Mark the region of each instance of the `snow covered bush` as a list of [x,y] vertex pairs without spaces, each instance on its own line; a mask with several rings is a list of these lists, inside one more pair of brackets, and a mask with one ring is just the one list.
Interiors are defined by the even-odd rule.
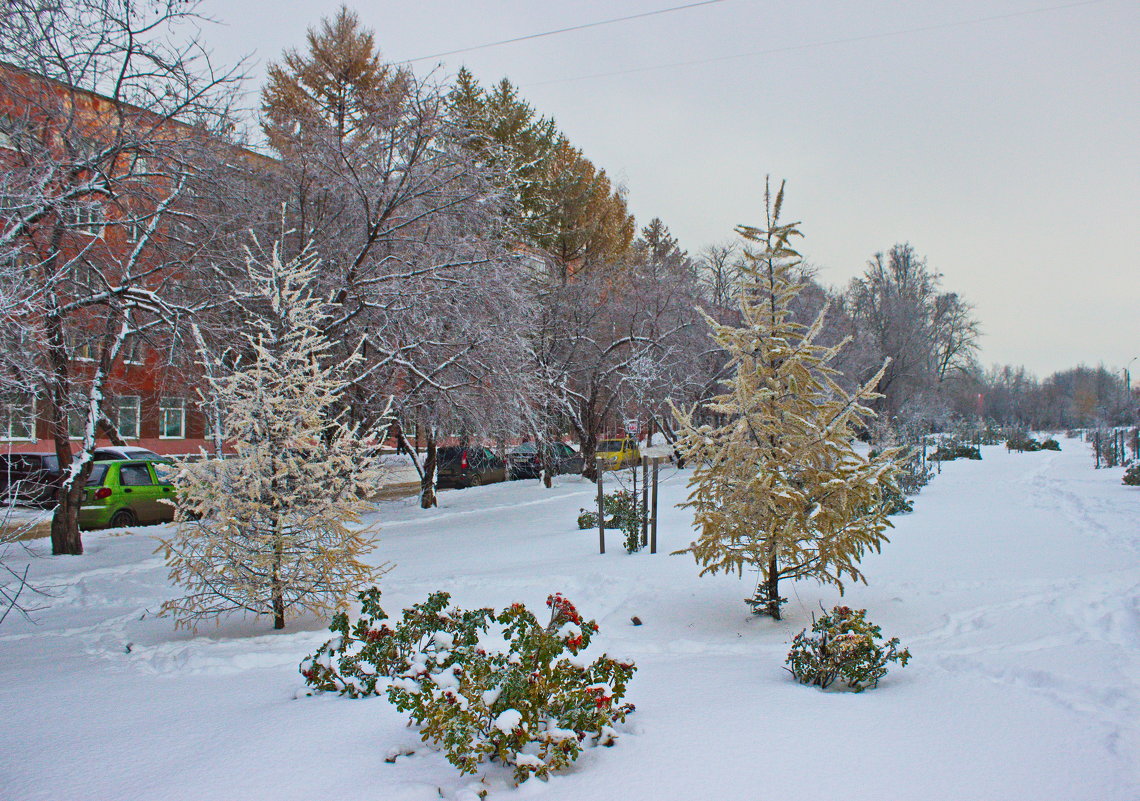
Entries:
[[[439,662],[441,649],[450,651],[456,644],[470,646],[476,644],[493,616],[493,610],[489,608],[466,611],[450,608],[450,595],[444,591],[431,594],[426,601],[403,611],[401,622],[390,621],[380,605],[380,589],[373,587],[356,596],[362,607],[359,618],[351,625],[345,612],[337,613],[328,628],[336,635],[301,663],[300,671],[306,682],[316,690],[337,692],[354,698],[380,694],[384,686],[376,687],[381,678],[395,678],[411,670],[412,666],[432,660]],[[441,662],[450,664],[445,656]]]
[[1040,450],[1060,451],[1061,449],[1058,441],[1054,438],[1050,437],[1040,443]]
[[906,495],[900,487],[902,486],[886,484],[883,489],[881,499],[881,504],[883,509],[888,516],[913,512],[913,503],[907,499]]
[[800,683],[813,685],[826,689],[838,680],[855,692],[876,687],[880,679],[886,675],[888,662],[898,662],[904,667],[912,656],[907,649],[899,649],[899,638],[893,638],[885,643],[881,643],[881,628],[866,619],[866,610],[853,610],[845,606],[835,606],[832,610],[813,622],[811,633],[804,629],[795,637],[786,661],[786,668]]
[[572,603],[560,595],[549,595],[550,620],[543,626],[523,604],[513,604],[497,615],[489,608],[467,611],[449,607],[450,595],[437,591],[424,603],[405,610],[402,620],[390,627],[380,606],[378,589],[361,593],[362,615],[353,625],[344,614],[336,615],[330,628],[337,635],[301,664],[301,671],[310,686],[356,697],[378,693],[385,687],[388,699],[420,727],[422,739],[440,745],[448,760],[463,773],[474,773],[485,760],[511,765],[518,783],[534,775],[544,778],[572,763],[586,746],[612,745],[616,735],[613,727],[633,711],[633,705],[619,703],[636,668],[631,662],[615,660],[604,654],[588,664],[580,656],[598,629],[596,622],[583,620]]
[[1030,452],[1035,452],[1042,449],[1041,443],[1024,432],[1015,432],[1006,440],[1005,444],[1007,451]]
[[982,456],[979,447],[949,439],[942,442],[939,446],[928,458],[932,461],[948,461],[962,458],[972,460],[981,460]]
[[1140,486],[1140,464],[1134,464],[1125,471],[1123,478],[1123,484],[1130,486]]

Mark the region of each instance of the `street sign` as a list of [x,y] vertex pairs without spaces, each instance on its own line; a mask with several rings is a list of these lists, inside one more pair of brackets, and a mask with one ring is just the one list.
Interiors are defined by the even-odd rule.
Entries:
[[625,422],[625,429],[628,434],[633,435],[637,435],[640,430],[640,426],[638,420],[630,420]]

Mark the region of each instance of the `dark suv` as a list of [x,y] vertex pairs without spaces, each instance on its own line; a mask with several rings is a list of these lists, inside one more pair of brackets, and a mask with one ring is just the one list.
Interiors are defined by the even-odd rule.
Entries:
[[443,488],[448,487],[461,488],[506,481],[506,462],[487,447],[472,445],[470,446],[450,446],[442,447],[437,450],[437,487]]
[[5,503],[27,504],[49,506],[54,503],[56,491],[62,480],[62,473],[55,453],[0,453],[0,497]]
[[[541,473],[541,463],[537,445],[531,441],[515,447],[508,453],[509,475],[510,479],[537,478]],[[581,473],[583,468],[583,457],[567,444],[560,442],[543,443],[541,447],[545,450],[548,461],[555,475]]]

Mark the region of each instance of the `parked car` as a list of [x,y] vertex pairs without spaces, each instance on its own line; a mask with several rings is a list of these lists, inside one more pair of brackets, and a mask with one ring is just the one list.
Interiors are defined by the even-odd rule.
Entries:
[[506,481],[506,461],[484,446],[471,446],[447,446],[437,449],[437,488],[452,487],[461,488]]
[[135,446],[102,446],[95,449],[93,453],[93,461],[130,460],[162,460],[166,458],[148,449]]
[[[519,444],[507,453],[509,479],[538,478],[541,473],[541,464],[539,446],[532,442]],[[572,474],[581,473],[583,468],[583,457],[567,444],[560,442],[551,442],[540,445],[546,452],[547,459],[555,474]]]
[[173,501],[176,496],[174,487],[169,479],[170,466],[168,462],[149,460],[117,460],[95,462],[85,487],[85,497],[79,513],[79,526],[84,529],[167,522],[173,519],[174,507],[165,500]]
[[629,438],[623,439],[613,439],[603,440],[598,443],[595,453],[597,458],[603,460],[607,469],[619,469],[640,463],[640,454],[637,442]]
[[56,453],[44,453],[14,453],[0,454],[0,496],[6,504],[53,505],[57,489],[63,479]]

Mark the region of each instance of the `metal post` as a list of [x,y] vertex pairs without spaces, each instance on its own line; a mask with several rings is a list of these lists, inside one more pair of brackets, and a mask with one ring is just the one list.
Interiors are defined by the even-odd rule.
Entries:
[[650,553],[654,555],[657,551],[657,524],[658,502],[658,481],[660,458],[653,458],[653,465],[652,479],[651,524]]
[[603,502],[603,488],[604,460],[597,458],[596,463],[597,501],[597,516],[599,540],[599,554],[605,554],[605,526]]
[[641,544],[643,547],[648,544],[648,529],[649,463],[649,457],[641,456],[642,470],[642,480],[643,486],[640,500],[641,522]]

